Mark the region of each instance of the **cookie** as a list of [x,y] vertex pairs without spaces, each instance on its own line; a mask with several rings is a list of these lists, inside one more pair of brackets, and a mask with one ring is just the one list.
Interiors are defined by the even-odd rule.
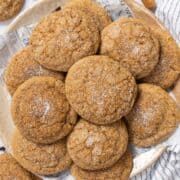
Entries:
[[70,67],[77,61],[82,58],[86,56],[96,54],[99,46],[100,39],[100,35],[98,30],[91,17],[83,11],[77,9],[73,9],[65,9],[61,11],[55,12],[46,17],[37,25],[35,29],[32,33],[30,40],[30,44],[32,45],[33,49],[34,59],[38,62],[43,66],[49,69],[60,71],[67,72]]
[[128,140],[128,135],[126,127],[123,121],[121,121],[121,120],[110,125],[102,126],[104,125],[98,126],[81,119],[77,124],[74,129],[73,131],[68,138],[67,145],[68,151],[70,156],[76,165],[82,168],[83,169],[92,170],[96,170],[110,167],[111,166],[116,163],[119,159],[125,152],[127,148]]
[[153,32],[159,40],[160,42],[160,59],[158,63],[152,72],[146,77],[142,80],[144,82],[151,83],[155,85],[159,86],[165,89],[167,89],[171,87],[177,79],[180,72],[180,56],[178,56],[178,47],[176,43],[172,37],[168,32],[160,30],[154,30]]
[[98,26],[99,31],[101,31],[108,25],[112,22],[111,18],[110,17],[104,8],[102,7],[97,3],[91,0],[73,0],[66,4],[65,8],[75,8],[80,9],[87,13],[88,13],[92,16],[96,23],[97,28]]
[[11,58],[10,62],[7,67],[5,73],[5,82],[9,91],[11,95],[13,95],[16,89],[23,83],[30,78],[34,76],[52,76],[62,80],[64,80],[64,76],[63,73],[60,73],[48,70],[44,68],[35,61],[32,58],[32,51],[31,47],[27,47],[18,52]]
[[130,151],[126,151],[126,152],[113,166],[106,169],[93,171],[84,170],[80,168],[74,164],[71,167],[71,173],[75,178],[77,180],[114,180],[128,180],[131,172],[132,171],[133,163],[132,155],[131,155]]
[[9,179],[9,180],[13,179],[22,180],[40,180],[40,178],[36,177],[22,167],[20,165],[10,154],[3,154],[1,155],[0,156],[0,166],[1,164],[0,173],[0,179],[3,180]]
[[65,139],[57,141],[56,143],[47,145],[40,145],[27,140],[27,139],[22,136],[17,130],[14,135],[12,143],[12,147],[13,155],[18,162],[25,168],[31,172],[36,174],[43,175],[52,175],[63,171],[70,167],[72,161],[67,151]]
[[176,101],[178,106],[180,107],[180,78],[179,78],[175,85],[175,87],[174,87],[172,92],[175,97]]
[[136,83],[134,78],[129,71],[124,68],[116,61],[106,56],[90,56],[85,58],[84,58],[73,65],[70,69],[67,75],[65,85],[67,99],[68,99],[71,105],[77,113],[85,119],[96,124],[108,124],[116,121],[120,119],[128,113],[131,109],[134,103],[136,95]]
[[21,9],[24,3],[24,0],[0,0],[0,21],[3,21],[9,19],[17,14]]
[[152,34],[151,29],[140,20],[133,18],[121,18],[108,25],[102,32],[101,54],[106,55],[120,62],[120,64],[127,68],[137,80],[138,79],[142,78],[150,74],[150,73],[158,62],[159,56],[159,43],[156,37]]
[[179,123],[180,117],[180,113],[175,103],[166,91],[159,87],[151,84],[140,84],[138,87],[138,96],[134,106],[130,113],[126,116],[128,127],[131,142],[136,145],[142,147],[148,147],[159,143],[169,137],[174,131],[178,125]]
[[155,0],[142,0],[143,3],[146,8],[153,10],[157,7]]
[[27,139],[37,143],[47,144],[52,143],[64,137],[69,134],[75,124],[77,119],[77,115],[74,110],[70,106],[65,95],[65,90],[64,83],[60,80],[53,77],[33,77],[21,85],[14,94],[12,99],[11,110],[13,119],[15,124],[19,130]]

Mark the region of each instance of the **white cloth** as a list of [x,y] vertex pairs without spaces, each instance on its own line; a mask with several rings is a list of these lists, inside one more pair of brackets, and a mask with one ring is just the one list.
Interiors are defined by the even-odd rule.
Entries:
[[180,180],[180,145],[172,145],[167,148],[167,151],[162,154],[158,161],[157,160],[152,166],[141,173],[135,177],[130,180]]
[[157,8],[155,13],[158,18],[170,31],[174,38],[180,46],[180,0],[156,0],[157,4]]

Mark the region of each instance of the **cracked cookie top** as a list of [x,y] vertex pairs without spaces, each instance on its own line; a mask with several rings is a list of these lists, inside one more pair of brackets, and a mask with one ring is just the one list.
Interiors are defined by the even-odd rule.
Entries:
[[76,178],[76,180],[113,180],[128,180],[133,166],[133,161],[131,153],[128,149],[124,155],[112,166],[106,169],[91,171],[85,170],[81,168],[74,164],[71,167],[71,171],[72,175]]
[[93,18],[95,22],[95,24],[99,30],[100,31],[101,31],[108,25],[112,22],[112,21],[110,17],[104,8],[102,7],[97,3],[91,0],[73,0],[66,4],[65,8],[76,8],[81,10],[85,12],[90,14]]
[[98,126],[96,125],[88,122],[82,119],[77,123],[73,131],[68,138],[67,145],[68,150],[69,154],[76,165],[84,169],[91,170],[96,170],[110,167],[111,166],[124,154],[127,148],[128,140],[128,135],[127,130],[123,121],[121,120],[118,121],[110,125],[102,126],[104,125]]
[[159,86],[165,89],[167,89],[171,87],[178,78],[178,77],[180,73],[180,56],[178,53],[179,50],[177,45],[175,41],[172,37],[167,31],[157,30],[153,30],[153,32],[158,39],[159,39],[160,45],[160,58],[158,63],[152,72],[146,77],[141,81],[148,83],[151,83],[155,85]]
[[82,11],[77,9],[68,8],[61,11],[55,12],[41,20],[32,33],[30,39],[30,43],[33,47],[33,51],[34,59],[38,62],[43,66],[50,69],[60,71],[67,72],[70,67],[77,61],[82,58],[86,56],[96,54],[99,46],[100,36],[99,32],[93,20],[89,15]]
[[11,108],[12,116],[16,126],[23,135],[28,139],[34,142],[41,143],[45,144],[54,142],[64,137],[69,134],[76,122],[77,116],[75,112],[70,106],[66,98],[65,94],[65,90],[64,83],[60,80],[53,77],[33,77],[21,85],[14,94],[12,101]]
[[101,54],[106,55],[120,62],[120,64],[127,68],[137,80],[138,79],[142,78],[148,75],[153,70],[159,59],[159,43],[157,39],[153,34],[150,28],[140,20],[133,18],[120,18],[103,29],[101,39],[102,39],[101,48]]
[[25,168],[33,173],[41,175],[50,175],[55,174],[61,172],[70,167],[72,161],[69,155],[68,154],[66,146],[66,141],[65,139],[57,141],[57,142],[52,144],[46,145],[42,145],[34,143],[30,141],[29,141],[18,132],[20,131],[16,131],[13,137],[12,146],[13,155],[20,164]]
[[64,76],[63,73],[52,71],[46,69],[40,65],[35,61],[32,58],[32,49],[31,47],[27,47],[23,49],[15,54],[11,59],[6,69],[5,74],[5,82],[9,91],[11,95],[13,95],[16,89],[23,83],[27,80],[35,76],[52,76],[62,80],[64,80]]
[[106,56],[90,56],[85,58],[84,58],[73,65],[70,69],[67,75],[65,84],[66,94],[68,100],[71,105],[76,112],[85,119],[96,124],[108,124],[116,121],[120,119],[128,113],[131,109],[134,103],[136,95],[136,84],[135,80],[128,70],[123,67],[116,61]]
[[130,137],[131,142],[136,145],[142,147],[148,147],[159,143],[164,140],[171,135],[171,133],[175,130],[179,123],[180,117],[180,113],[176,105],[176,104],[166,91],[159,87],[151,84],[140,84],[138,87],[138,94],[137,99],[131,111],[126,117],[128,126],[128,130]]

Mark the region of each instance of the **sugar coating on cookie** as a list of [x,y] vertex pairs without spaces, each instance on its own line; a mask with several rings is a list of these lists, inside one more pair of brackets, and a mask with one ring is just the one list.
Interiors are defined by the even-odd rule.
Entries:
[[130,113],[126,116],[128,126],[128,130],[130,137],[131,142],[136,145],[142,147],[148,147],[159,143],[169,137],[172,133],[177,127],[179,123],[180,119],[180,113],[176,105],[176,104],[166,91],[159,87],[151,84],[140,84],[138,87],[138,96],[134,106]]
[[96,124],[108,124],[116,121],[120,119],[128,113],[131,109],[134,103],[136,95],[136,83],[134,78],[128,70],[123,67],[116,61],[106,56],[90,56],[85,58],[84,58],[73,65],[70,69],[67,75],[65,84],[66,94],[67,98],[71,105],[77,113],[85,119]]
[[91,170],[96,170],[110,167],[111,166],[117,162],[120,157],[124,154],[127,148],[128,140],[128,135],[126,127],[123,121],[121,120],[110,125],[102,126],[104,125],[96,125],[82,119],[77,123],[77,124],[72,132],[68,138],[67,145],[68,150],[69,154],[76,165],[84,169]]
[[66,4],[65,8],[77,8],[83,10],[85,12],[90,14],[94,19],[96,23],[95,25],[97,26],[100,31],[101,31],[108,25],[112,22],[111,18],[110,17],[104,8],[99,5],[98,3],[94,2],[91,0],[73,0]]
[[77,119],[77,115],[75,111],[71,108],[66,98],[65,94],[65,90],[64,83],[60,80],[53,77],[33,77],[21,85],[14,94],[12,100],[11,109],[13,120],[15,124],[21,133],[28,139],[34,142],[46,144],[54,142],[64,137],[69,134],[75,124]]
[[159,56],[159,43],[156,37],[152,34],[151,29],[140,20],[133,18],[120,18],[109,25],[102,31],[101,40],[102,38],[101,47],[101,54],[106,55],[120,62],[120,64],[127,68],[133,75],[137,79],[143,78],[148,75],[153,70],[155,66],[158,62]]
[[94,23],[93,19],[89,15],[82,11],[77,9],[73,9],[65,9],[61,11],[55,12],[44,18],[40,22],[36,27],[32,34],[30,38],[30,43],[33,48],[34,59],[46,68],[54,70],[66,72],[75,62],[84,57],[90,55],[96,54],[99,46],[100,36],[97,28]]
[[64,76],[63,73],[52,71],[46,69],[40,65],[35,61],[32,58],[32,49],[31,47],[27,47],[18,52],[11,58],[9,63],[6,69],[5,74],[5,82],[9,91],[11,95],[13,95],[16,89],[24,82],[32,77],[37,76],[52,76],[62,80],[64,80]]
[[13,155],[18,162],[25,168],[31,172],[36,174],[43,175],[52,175],[63,171],[69,168],[72,162],[71,158],[68,154],[66,146],[66,141],[65,139],[57,141],[57,142],[52,144],[46,145],[42,145],[34,143],[30,141],[29,141],[20,134],[19,131],[16,131],[13,137],[12,146]]
[[20,165],[12,156],[13,155],[7,154],[4,154],[0,155],[0,166],[1,164],[0,173],[0,179],[5,180],[5,179],[9,179],[30,180],[34,179],[38,180],[38,178],[37,178],[29,172],[22,167]]
[[133,161],[132,156],[130,151],[128,150],[114,165],[106,169],[93,171],[83,170],[85,169],[80,168],[74,164],[71,167],[71,172],[73,176],[74,176],[76,180],[113,180],[128,180],[133,166]]
[[0,0],[0,21],[3,21],[9,19],[17,14],[21,9],[24,3],[24,0]]
[[171,87],[178,78],[178,77],[180,73],[180,56],[178,53],[178,47],[175,41],[171,35],[166,31],[159,30],[155,30],[153,31],[155,35],[159,40],[160,44],[160,58],[158,63],[154,69],[148,76],[143,79],[143,82],[150,83],[161,87],[165,89],[167,89]]

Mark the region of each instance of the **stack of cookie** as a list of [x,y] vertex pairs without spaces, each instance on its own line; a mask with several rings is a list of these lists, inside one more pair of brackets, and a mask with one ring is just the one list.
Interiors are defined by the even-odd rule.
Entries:
[[5,72],[5,81],[12,98],[11,109],[13,120],[17,128],[12,143],[13,155],[24,168],[35,174],[44,175],[53,175],[70,168],[73,176],[79,180],[111,179],[127,180],[133,167],[131,151],[128,147],[129,142],[141,147],[148,147],[156,144],[169,137],[178,125],[180,118],[180,113],[175,103],[165,90],[171,87],[177,79],[180,71],[180,60],[178,54],[178,48],[175,42],[167,32],[151,29],[146,23],[134,18],[121,18],[112,22],[106,11],[97,4],[90,0],[72,0],[60,11],[55,12],[42,19],[35,28],[30,38],[29,46],[19,52],[13,56]]

